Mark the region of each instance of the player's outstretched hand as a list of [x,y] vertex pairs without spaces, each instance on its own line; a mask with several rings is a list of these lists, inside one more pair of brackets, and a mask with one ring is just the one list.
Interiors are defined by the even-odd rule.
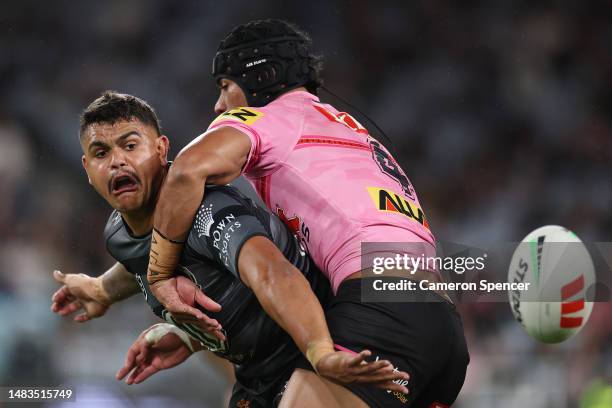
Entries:
[[371,383],[377,387],[392,391],[396,391],[407,394],[409,391],[405,385],[410,378],[408,373],[395,369],[389,361],[385,360],[379,360],[371,362],[365,360],[371,355],[371,351],[365,350],[357,354],[350,354],[346,352],[338,352],[330,353],[322,357],[317,364],[317,372],[323,377],[334,382],[346,384],[355,382],[360,383]]
[[224,342],[225,337],[221,330],[221,326],[218,321],[205,315],[201,310],[197,308],[198,305],[207,310],[213,312],[217,312],[221,310],[221,306],[217,303],[208,297],[190,280],[182,276],[180,276],[157,282],[151,285],[151,289],[156,298],[159,300],[178,322],[192,324],[213,335]]
[[74,317],[74,321],[80,322],[84,322],[104,315],[112,303],[104,293],[99,279],[83,274],[64,274],[58,270],[53,271],[53,278],[58,282],[64,285],[52,295],[51,311],[62,316],[66,316],[82,309],[84,311]]
[[153,341],[147,338],[147,333],[156,326],[153,326],[143,332],[128,350],[123,367],[117,372],[116,376],[117,380],[122,380],[129,374],[126,380],[126,384],[137,384],[142,382],[154,374],[162,370],[168,369],[178,365],[185,361],[192,353],[186,344],[181,340],[177,334],[169,332],[159,339]]

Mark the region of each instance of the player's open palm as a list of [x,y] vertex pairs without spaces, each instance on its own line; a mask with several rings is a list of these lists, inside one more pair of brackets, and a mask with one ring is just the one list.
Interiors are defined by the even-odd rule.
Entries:
[[180,323],[187,323],[195,325],[201,329],[223,341],[225,338],[221,330],[221,326],[217,320],[205,315],[198,306],[206,310],[217,312],[221,310],[221,306],[208,297],[190,280],[182,276],[178,276],[152,284],[151,289],[154,295],[165,307],[167,311],[171,313],[173,318]]
[[193,353],[186,344],[180,339],[178,335],[171,332],[167,333],[160,338],[153,341],[147,338],[147,332],[151,329],[146,329],[139,337],[128,350],[124,364],[115,377],[120,381],[129,374],[126,380],[126,384],[137,384],[142,382],[157,372],[177,366],[186,360]]
[[104,315],[111,304],[110,300],[104,294],[99,279],[83,274],[64,274],[56,269],[53,273],[54,279],[64,285],[54,293],[52,297],[51,311],[62,316],[67,316],[82,309],[82,312],[74,317],[74,320],[78,322],[84,322]]
[[330,353],[322,357],[317,364],[317,370],[320,375],[332,381],[343,384],[354,383],[370,383],[377,387],[393,391],[398,391],[404,393],[409,393],[408,389],[403,384],[407,384],[409,377],[407,373],[395,369],[389,361],[385,360],[379,360],[371,362],[364,360],[371,355],[371,351],[365,350],[356,354],[352,354],[345,352],[338,352]]

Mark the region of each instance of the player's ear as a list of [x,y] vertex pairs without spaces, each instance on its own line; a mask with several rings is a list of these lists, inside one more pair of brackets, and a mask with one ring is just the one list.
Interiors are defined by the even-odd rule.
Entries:
[[85,171],[87,175],[88,179],[88,182],[91,186],[92,184],[92,182],[90,177],[89,176],[87,169],[87,159],[85,155],[83,155],[82,158],[82,164]]
[[169,140],[167,136],[163,135],[162,135],[158,137],[157,144],[157,152],[162,166],[166,166],[168,161],[169,144]]

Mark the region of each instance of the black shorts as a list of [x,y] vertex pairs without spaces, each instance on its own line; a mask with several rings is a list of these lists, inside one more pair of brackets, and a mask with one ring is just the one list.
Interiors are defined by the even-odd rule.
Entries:
[[[415,301],[366,303],[361,302],[361,278],[344,281],[326,309],[326,316],[332,338],[338,350],[357,352],[367,349],[372,352],[372,361],[377,358],[389,360],[397,369],[409,373],[410,377],[406,385],[410,394],[389,391],[362,384],[352,384],[345,386],[371,407],[394,407],[441,408],[451,406],[461,390],[469,361],[469,355],[463,331],[461,319],[453,305],[431,291],[414,291]],[[312,369],[305,359],[300,359],[299,368]]]
[[273,408],[278,406],[290,377],[295,369],[293,363],[290,367],[272,378],[244,379],[237,378],[238,381],[234,384],[231,397],[228,408]]

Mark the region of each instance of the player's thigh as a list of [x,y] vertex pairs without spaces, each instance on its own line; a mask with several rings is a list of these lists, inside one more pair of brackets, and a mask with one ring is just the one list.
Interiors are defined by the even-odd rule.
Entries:
[[336,384],[330,382],[320,377],[314,372],[302,369],[296,369],[292,375],[288,383],[282,399],[279,408],[368,408],[368,406],[358,397],[345,388]]

